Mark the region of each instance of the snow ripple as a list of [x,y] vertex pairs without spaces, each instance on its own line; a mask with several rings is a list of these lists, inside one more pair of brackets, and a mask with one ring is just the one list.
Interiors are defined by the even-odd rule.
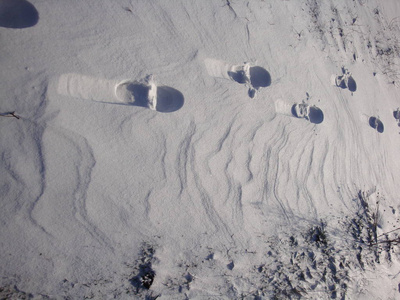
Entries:
[[[100,245],[113,249],[112,242],[94,225],[89,216],[88,208],[86,204],[86,198],[87,190],[91,181],[91,172],[95,165],[95,161],[93,152],[86,139],[78,134],[69,131],[65,129],[55,128],[48,128],[45,132],[43,137],[44,145],[44,164],[46,169],[47,187],[35,207],[33,213],[36,219],[46,231],[50,232],[57,240],[67,248],[70,249],[73,244],[76,247],[81,247],[88,243],[83,241],[87,239],[87,234]],[[46,145],[52,145],[52,152],[48,151]],[[76,223],[70,222],[71,218],[76,220]],[[64,164],[65,160],[70,163]],[[75,235],[80,232],[79,237]]]

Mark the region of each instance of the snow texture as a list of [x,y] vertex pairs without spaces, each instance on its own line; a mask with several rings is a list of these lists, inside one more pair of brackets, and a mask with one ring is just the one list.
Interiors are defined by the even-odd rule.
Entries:
[[394,0],[272,0],[268,1],[96,0],[0,0],[0,79],[1,94],[0,117],[0,204],[0,297],[8,299],[297,299],[398,299],[400,295],[399,251],[400,115],[400,1]]

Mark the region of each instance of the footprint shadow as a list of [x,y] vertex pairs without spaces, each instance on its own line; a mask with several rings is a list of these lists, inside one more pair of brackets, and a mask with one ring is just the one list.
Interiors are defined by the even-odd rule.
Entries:
[[39,18],[39,14],[35,7],[29,2],[25,0],[0,0],[0,26],[7,28],[24,28],[31,27],[37,24]]
[[400,108],[397,108],[399,109],[393,111],[393,116],[396,120],[398,124],[399,127],[400,125]]
[[319,124],[323,122],[324,118],[324,115],[321,109],[317,108],[319,107],[312,106],[311,108],[310,106],[309,118],[310,122],[315,124]]
[[352,79],[354,78],[350,76],[348,79],[348,88],[351,92],[355,92],[357,89],[357,85],[354,79]]
[[240,84],[246,84],[248,80],[246,75],[244,71],[228,71],[228,75],[231,79]]
[[380,133],[383,133],[384,131],[384,126],[381,120],[375,117],[370,117],[369,120],[369,125]]
[[265,69],[261,67],[257,66],[250,68],[250,81],[252,86],[256,89],[258,89],[262,87],[267,87],[271,85],[271,77],[269,72]]
[[158,100],[156,108],[156,111],[165,113],[172,112],[179,110],[184,104],[184,98],[183,94],[179,91],[171,87],[167,86],[159,86],[157,90],[157,96]]

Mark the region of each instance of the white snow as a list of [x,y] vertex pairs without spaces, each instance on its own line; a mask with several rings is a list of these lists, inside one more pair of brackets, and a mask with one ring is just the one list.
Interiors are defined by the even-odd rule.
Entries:
[[[271,0],[267,1],[95,0],[0,0],[1,131],[0,212],[0,295],[5,298],[112,299],[270,299],[274,297],[297,299],[396,299],[400,297],[399,249],[400,217],[399,187],[400,181],[400,128],[396,116],[400,103],[400,1],[394,0]],[[295,103],[318,108],[324,115],[318,124],[310,117],[296,119],[291,110]],[[335,78],[348,72],[356,83],[346,79],[346,85],[336,86]],[[371,116],[382,122],[383,130],[369,126]]]

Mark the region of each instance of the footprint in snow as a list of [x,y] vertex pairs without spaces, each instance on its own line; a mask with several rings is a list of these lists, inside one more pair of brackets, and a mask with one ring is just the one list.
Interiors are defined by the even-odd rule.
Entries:
[[134,81],[126,81],[117,85],[116,90],[117,98],[127,104],[145,107],[161,112],[173,112],[180,109],[184,103],[184,98],[181,92],[169,86],[159,86],[155,83],[153,75],[148,75],[142,82]]
[[244,63],[243,65],[232,65],[227,63],[223,61],[212,59],[205,59],[205,65],[209,75],[216,78],[223,78],[231,80],[237,82],[237,83],[246,85],[248,88],[248,94],[250,98],[254,98],[258,90],[263,87],[268,87],[271,83],[271,77],[268,71],[261,67],[257,66],[252,66],[248,63]]
[[181,108],[184,103],[184,98],[181,92],[169,86],[157,85],[152,75],[147,76],[145,79],[137,81],[131,80],[122,81],[101,79],[78,74],[64,74],[59,77],[57,90],[59,94],[63,95],[105,103],[110,103],[143,107],[160,112],[173,112]]
[[393,111],[393,115],[397,122],[399,127],[400,127],[400,108],[396,108],[398,109]]
[[291,104],[281,99],[275,100],[275,111],[280,114],[292,117],[299,118],[303,118],[314,124],[318,124],[322,123],[324,119],[324,115],[321,109],[313,105],[312,106],[304,102]]
[[369,125],[380,133],[383,133],[384,129],[384,126],[382,122],[379,118],[373,116],[369,118]]
[[39,17],[38,11],[36,9],[32,4],[25,0],[0,0],[0,26],[7,28],[25,28],[33,26],[37,24]]
[[355,81],[350,72],[349,73],[346,69],[342,68],[342,75],[337,76],[333,75],[332,76],[332,84],[343,89],[348,89],[352,92],[355,92],[357,89],[357,85]]
[[322,111],[322,110],[315,106],[311,106],[305,103],[296,103],[292,105],[291,111],[292,115],[298,118],[303,118],[311,122],[311,123],[318,124],[322,123],[324,119],[324,115]]

